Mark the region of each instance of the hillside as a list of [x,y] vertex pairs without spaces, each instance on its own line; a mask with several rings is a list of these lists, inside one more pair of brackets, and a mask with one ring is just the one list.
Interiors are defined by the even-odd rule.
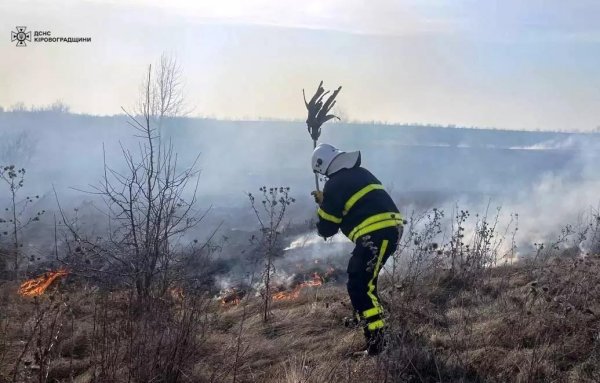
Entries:
[[[367,165],[381,177],[403,213],[404,233],[381,278],[380,289],[389,327],[386,352],[375,358],[354,359],[349,356],[362,345],[361,329],[342,327],[343,318],[352,314],[345,289],[347,255],[353,244],[339,235],[325,242],[314,233],[314,210],[309,192],[314,182],[308,169],[305,134],[299,123],[214,121],[177,118],[160,127],[160,137],[148,122],[144,136],[131,137],[131,131],[122,130],[123,118],[19,113],[4,118],[3,124],[12,119],[15,145],[9,145],[33,172],[12,165],[1,168],[14,195],[25,199],[21,205],[9,202],[3,232],[0,297],[0,381],[17,382],[433,382],[598,382],[600,314],[600,218],[597,208],[596,135],[512,132],[403,126],[373,128],[386,141],[370,138],[362,125],[333,124],[328,134],[347,146],[360,145]],[[202,151],[207,170],[180,165]],[[66,187],[73,181],[96,185],[96,194]],[[502,208],[490,199],[496,195],[512,196],[511,204]],[[460,204],[452,198],[478,195],[478,202]],[[35,131],[41,120],[49,123],[45,132]],[[16,218],[33,225],[21,229]],[[137,157],[128,154],[129,147],[139,150]],[[435,203],[452,200],[451,208]],[[532,147],[513,147],[515,141]],[[15,193],[25,186],[28,194]]]
[[[137,333],[135,341],[147,345],[147,349],[139,348],[136,355],[122,354],[128,349],[129,334],[113,330],[136,331],[138,324],[119,322],[124,316],[126,296],[117,292],[106,294],[72,281],[37,299],[18,297],[14,283],[3,285],[0,348],[0,381],[11,381],[16,360],[20,360],[16,382],[37,382],[41,359],[47,361],[49,382],[87,382],[135,379],[144,363],[157,363],[144,367],[149,375],[166,361],[156,350],[173,351],[168,358],[182,358],[180,381],[197,382],[501,382],[598,382],[600,377],[600,257],[554,258],[536,264],[528,263],[494,268],[467,279],[451,277],[446,271],[430,275],[415,283],[391,286],[384,280],[381,285],[391,327],[389,348],[382,356],[353,359],[347,354],[363,345],[360,330],[342,326],[342,318],[350,313],[344,285],[332,282],[302,289],[298,298],[274,302],[271,319],[263,324],[260,297],[243,297],[241,301],[224,304],[217,299],[203,300],[198,309],[199,327],[186,327],[188,339],[179,332],[183,327],[175,327],[153,339],[150,329]],[[168,308],[181,314],[179,325],[185,325],[185,314],[193,305],[193,291],[173,296]],[[45,312],[42,325],[34,331],[40,312]],[[153,376],[153,381],[170,381],[167,377]],[[103,315],[112,318],[109,323],[102,321]],[[184,350],[188,352],[184,357],[178,353]]]
[[[460,195],[479,196],[483,195],[511,196],[536,184],[544,174],[553,173],[576,180],[581,177],[586,164],[598,162],[597,148],[600,143],[600,134],[517,131],[413,125],[394,125],[354,123],[335,123],[323,130],[321,140],[349,150],[360,149],[363,153],[363,163],[405,200],[415,203],[432,199],[439,204]],[[179,118],[166,121],[162,133],[172,139],[182,165],[190,163],[200,154],[198,166],[203,170],[199,187],[205,206],[240,206],[239,193],[264,184],[286,185],[304,194],[313,182],[308,160],[313,147],[303,122],[279,121],[230,121],[195,118]],[[48,191],[51,183],[62,193],[72,193],[70,187],[85,188],[88,184],[97,182],[102,170],[103,150],[112,166],[121,165],[121,143],[127,146],[134,144],[135,131],[130,128],[124,116],[105,117],[46,112],[0,112],[0,130],[9,138],[0,148],[0,162],[16,163],[27,168],[41,193]],[[9,158],[3,158],[3,147],[24,134],[26,146]],[[505,181],[508,176],[512,180],[509,186]]]

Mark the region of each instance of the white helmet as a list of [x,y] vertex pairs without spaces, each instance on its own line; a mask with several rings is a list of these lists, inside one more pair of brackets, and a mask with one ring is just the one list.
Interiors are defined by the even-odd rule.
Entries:
[[328,176],[342,169],[349,169],[360,163],[360,151],[350,152],[345,152],[340,150],[329,144],[319,144],[314,150],[312,156],[312,165],[313,171],[324,175]]

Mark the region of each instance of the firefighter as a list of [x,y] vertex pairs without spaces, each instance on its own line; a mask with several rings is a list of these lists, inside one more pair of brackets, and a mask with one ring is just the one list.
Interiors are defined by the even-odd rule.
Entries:
[[378,275],[389,256],[394,253],[402,233],[403,221],[397,207],[378,179],[366,169],[361,166],[361,152],[343,152],[328,144],[320,144],[315,149],[312,156],[313,171],[328,177],[322,192],[316,191],[311,192],[319,206],[318,211],[319,220],[317,226],[319,235],[325,238],[335,235],[340,229],[355,245],[347,270],[348,276],[347,289],[355,314],[363,325],[367,346],[361,354],[376,355],[382,351],[384,344],[384,331],[385,325],[383,311],[377,292]]

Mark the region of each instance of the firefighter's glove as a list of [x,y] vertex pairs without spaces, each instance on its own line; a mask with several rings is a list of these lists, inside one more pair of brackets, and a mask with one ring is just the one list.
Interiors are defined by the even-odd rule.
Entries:
[[314,198],[316,204],[321,205],[323,201],[323,192],[321,191],[314,191],[310,193]]

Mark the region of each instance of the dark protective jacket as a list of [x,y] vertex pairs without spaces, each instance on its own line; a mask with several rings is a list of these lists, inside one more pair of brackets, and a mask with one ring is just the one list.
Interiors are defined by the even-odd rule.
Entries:
[[361,237],[374,231],[402,225],[403,221],[398,209],[389,195],[384,189],[380,181],[367,170],[357,165],[350,169],[344,169],[332,174],[324,186],[322,204],[318,210],[319,220],[317,227],[319,235],[327,238],[336,234],[339,229],[351,240],[355,242]]

